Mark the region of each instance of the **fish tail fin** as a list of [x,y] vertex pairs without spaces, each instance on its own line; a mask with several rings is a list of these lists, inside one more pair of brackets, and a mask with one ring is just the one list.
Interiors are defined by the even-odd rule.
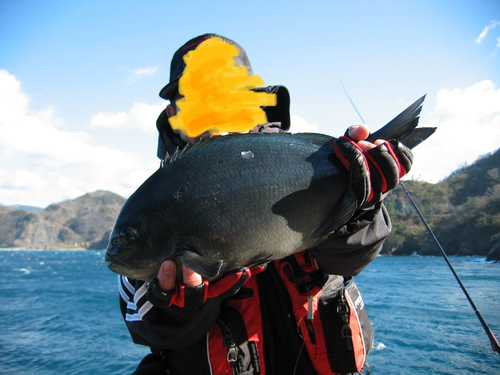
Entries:
[[427,127],[417,128],[419,122],[419,118],[423,102],[425,99],[426,95],[424,95],[416,101],[392,120],[383,127],[370,135],[367,139],[368,141],[373,142],[377,139],[396,139],[404,144],[411,149],[413,148],[422,142],[435,132],[436,128],[431,128]]
[[187,246],[181,245],[177,245],[173,252],[173,253],[180,261],[183,264],[193,271],[205,278],[210,279],[215,277],[219,275],[220,270],[223,264],[223,260],[216,260],[210,259],[198,254]]

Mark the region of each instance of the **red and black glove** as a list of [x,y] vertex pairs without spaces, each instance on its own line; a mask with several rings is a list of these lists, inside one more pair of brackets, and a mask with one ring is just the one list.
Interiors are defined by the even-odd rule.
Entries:
[[231,296],[237,293],[238,291],[252,275],[262,272],[265,268],[265,265],[251,268],[241,268],[234,271],[210,284],[206,279],[200,286],[189,286],[182,284],[177,284],[176,289],[171,292],[163,292],[160,288],[158,279],[156,278],[148,285],[147,297],[150,302],[161,307],[174,306],[189,309],[196,309],[202,306],[208,298],[214,298],[223,299]]
[[375,205],[383,200],[385,194],[397,186],[397,184],[402,177],[410,171],[413,161],[413,154],[411,150],[399,141],[395,140],[385,141],[381,144],[367,151],[363,151],[358,145],[356,141],[349,137],[347,134],[334,141],[334,146],[335,154],[350,174],[350,181],[351,187],[357,199],[358,209],[368,208]]

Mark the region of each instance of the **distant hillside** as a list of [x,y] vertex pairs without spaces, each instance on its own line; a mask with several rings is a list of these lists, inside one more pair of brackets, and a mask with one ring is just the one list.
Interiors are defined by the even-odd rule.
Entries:
[[115,219],[126,199],[114,193],[103,191],[97,191],[82,196],[78,198],[51,205],[38,212],[32,212],[22,209],[17,210],[0,205],[0,247],[9,248],[41,248],[52,249],[67,248],[104,249]]
[[[416,181],[408,181],[404,182],[442,246],[449,255],[486,255],[491,251],[500,247],[500,149],[479,159],[473,164],[455,171],[450,177],[436,184]],[[441,254],[419,218],[402,188],[398,187],[390,195],[386,201],[394,226],[394,230],[384,247],[384,254],[411,254],[415,252],[422,255],[430,255]]]
[[13,209],[14,210],[25,210],[31,212],[37,212],[43,210],[43,208],[39,207],[32,206],[16,205],[11,205],[7,207],[9,207]]

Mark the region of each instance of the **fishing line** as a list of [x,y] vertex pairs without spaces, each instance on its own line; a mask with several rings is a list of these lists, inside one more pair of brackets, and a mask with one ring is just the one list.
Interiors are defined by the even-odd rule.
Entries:
[[[442,254],[470,304],[484,329],[490,341],[493,351],[496,351],[500,356],[500,346],[499,342],[480,313],[455,270],[441,245],[437,238],[428,224],[413,198],[402,181],[399,182],[419,216]],[[364,125],[365,123],[354,103],[347,92],[341,80],[340,81],[344,91],[361,120]]]
[[341,79],[340,81],[341,85],[345,93],[352,105],[359,117],[364,125],[366,125],[366,124],[360,113],[349,95]]

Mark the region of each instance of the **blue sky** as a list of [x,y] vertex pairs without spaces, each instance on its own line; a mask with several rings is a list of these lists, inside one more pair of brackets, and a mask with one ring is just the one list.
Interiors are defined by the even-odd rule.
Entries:
[[170,60],[176,49],[190,38],[208,32],[215,32],[236,40],[248,52],[254,72],[262,77],[266,84],[286,85],[291,93],[293,131],[317,131],[339,137],[349,125],[361,123],[339,83],[341,79],[363,117],[374,131],[378,129],[423,94],[427,94],[421,120],[422,126],[438,126],[438,133],[415,149],[416,159],[412,177],[436,183],[459,167],[473,162],[479,156],[498,149],[500,142],[500,3],[496,1],[291,1],[113,1],[56,1],[0,0],[0,203],[44,206],[100,189],[113,191],[127,198],[157,167],[155,119],[166,104],[157,94],[168,80]]

